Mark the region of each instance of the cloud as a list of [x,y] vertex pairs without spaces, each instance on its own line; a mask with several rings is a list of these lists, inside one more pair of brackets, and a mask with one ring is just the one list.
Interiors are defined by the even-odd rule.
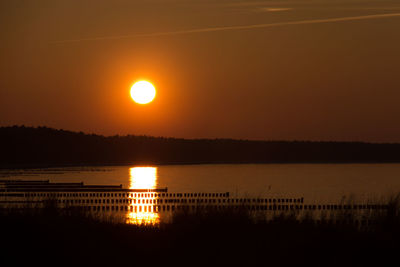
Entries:
[[260,8],[261,11],[272,12],[277,12],[286,11],[293,10],[293,8],[269,8],[263,7],[265,8]]
[[150,37],[173,36],[178,35],[182,35],[213,32],[223,31],[246,30],[267,28],[294,25],[318,24],[323,23],[329,23],[353,21],[389,18],[396,17],[400,17],[400,13],[389,13],[385,14],[376,14],[359,16],[341,17],[335,18],[319,19],[303,20],[261,24],[245,25],[231,26],[213,27],[193,29],[188,30],[172,31],[150,33],[136,34],[131,35],[109,36],[78,39],[63,40],[51,42],[54,44],[70,43],[86,41],[98,41],[102,40],[125,39],[129,38]]

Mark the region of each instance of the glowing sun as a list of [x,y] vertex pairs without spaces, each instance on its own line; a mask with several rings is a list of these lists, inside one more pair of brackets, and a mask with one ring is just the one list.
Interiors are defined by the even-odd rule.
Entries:
[[156,91],[154,86],[149,82],[145,81],[137,81],[131,88],[131,89],[130,93],[132,98],[136,103],[141,104],[147,104],[153,101],[156,95]]

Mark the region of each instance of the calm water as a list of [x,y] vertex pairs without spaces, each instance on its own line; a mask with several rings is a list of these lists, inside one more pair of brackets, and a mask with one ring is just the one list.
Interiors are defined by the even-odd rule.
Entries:
[[48,179],[52,182],[83,182],[87,184],[110,184],[117,185],[122,184],[124,188],[144,188],[167,187],[170,192],[229,192],[234,196],[251,196],[256,197],[261,196],[304,197],[308,202],[319,201],[336,201],[341,200],[343,196],[348,197],[352,196],[356,199],[364,199],[379,200],[383,197],[400,192],[400,164],[255,164],[233,165],[187,165],[153,166],[133,166],[61,168],[29,170],[0,171],[0,178],[5,179]]

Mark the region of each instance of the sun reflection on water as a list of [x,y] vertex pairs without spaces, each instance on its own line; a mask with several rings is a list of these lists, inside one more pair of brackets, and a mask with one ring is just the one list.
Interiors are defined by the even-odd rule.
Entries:
[[157,176],[157,168],[155,167],[132,167],[134,168],[130,168],[130,189],[152,189],[156,188]]
[[[152,192],[137,192],[130,194],[130,210],[127,217],[128,223],[139,224],[154,224],[159,222],[159,214],[155,212],[154,206],[156,198],[156,193]],[[130,189],[155,189],[157,184],[157,167],[131,167],[130,170]]]

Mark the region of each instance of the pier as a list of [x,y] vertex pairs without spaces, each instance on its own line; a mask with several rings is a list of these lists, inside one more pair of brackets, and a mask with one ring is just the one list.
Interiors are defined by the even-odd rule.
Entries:
[[42,208],[51,203],[59,208],[79,208],[89,212],[118,212],[141,213],[158,213],[162,214],[183,211],[194,211],[203,209],[216,210],[230,209],[235,210],[242,209],[254,212],[298,212],[326,212],[347,211],[368,212],[374,210],[384,210],[388,208],[387,204],[367,203],[306,203],[303,197],[291,198],[272,197],[266,198],[244,198],[232,197],[229,192],[220,192],[208,193],[204,192],[192,193],[186,193],[168,192],[168,188],[148,189],[126,189],[119,185],[86,185],[82,183],[52,183],[47,180],[43,181],[3,180],[0,184],[0,208]]

